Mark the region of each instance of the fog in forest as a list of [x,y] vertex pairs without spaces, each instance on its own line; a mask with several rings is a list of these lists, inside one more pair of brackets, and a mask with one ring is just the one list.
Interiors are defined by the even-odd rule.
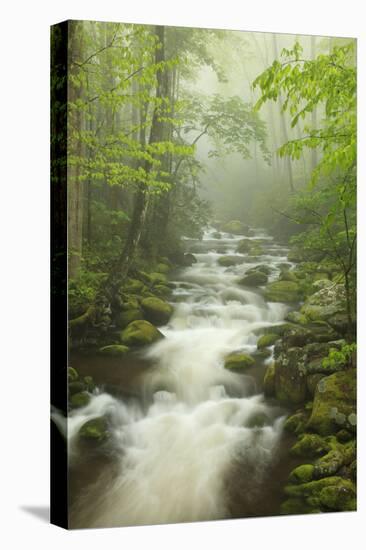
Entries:
[[53,419],[67,445],[70,496],[69,521],[72,528],[154,524],[287,514],[351,511],[356,509],[356,77],[354,39],[79,21],[71,21],[52,28],[52,160],[51,169],[54,209],[53,297],[67,297],[68,391],[66,403],[53,398]]

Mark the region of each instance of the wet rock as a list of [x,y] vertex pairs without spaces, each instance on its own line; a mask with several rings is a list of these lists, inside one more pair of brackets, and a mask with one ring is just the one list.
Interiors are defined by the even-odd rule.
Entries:
[[319,480],[311,481],[297,485],[296,484],[285,486],[285,494],[292,498],[304,499],[310,506],[320,506],[322,510],[350,511],[356,509],[355,490],[355,486],[350,480],[346,480],[338,476],[331,476]]
[[246,427],[251,428],[261,428],[265,426],[267,426],[271,424],[269,417],[264,413],[262,411],[251,416],[246,423]]
[[147,320],[155,324],[161,325],[166,324],[169,320],[173,312],[173,307],[168,303],[156,297],[150,297],[142,300],[141,305]]
[[297,283],[298,281],[298,280],[294,271],[286,270],[281,270],[281,272],[279,278],[280,281],[291,281]]
[[263,285],[267,283],[268,279],[267,275],[259,271],[253,271],[253,272],[246,275],[240,280],[239,279],[239,284],[247,286],[259,286]]
[[304,464],[295,468],[290,474],[289,479],[290,483],[299,484],[305,483],[310,481],[313,479],[314,471],[314,465],[310,464]]
[[244,254],[249,252],[252,246],[252,241],[249,239],[244,239],[240,241],[237,246],[237,252]]
[[306,325],[308,322],[308,320],[306,316],[297,311],[290,311],[285,318],[285,320],[290,321],[290,322],[302,325]]
[[136,309],[132,309],[121,311],[116,315],[116,320],[115,320],[117,328],[124,328],[133,321],[139,320],[143,320],[144,319],[144,315],[140,307]]
[[106,440],[111,436],[108,430],[108,422],[104,416],[99,416],[101,417],[94,418],[88,421],[82,425],[78,433],[81,439],[89,442],[98,443],[104,442]]
[[224,365],[226,369],[244,370],[255,364],[254,359],[250,356],[246,354],[242,353],[232,353],[226,357],[225,361],[225,365]]
[[244,262],[244,258],[239,256],[234,256],[224,255],[226,256],[222,256],[218,259],[218,263],[220,266],[227,267],[237,265]]
[[302,349],[297,347],[285,350],[285,352],[280,354],[276,359],[275,368],[275,394],[277,399],[284,404],[299,404],[304,402],[307,394],[306,373],[305,362],[306,358]]
[[315,374],[311,374],[307,376],[307,385],[308,391],[311,396],[314,396],[318,382],[323,378],[324,378],[324,374],[321,374],[317,373]]
[[[168,280],[165,274],[161,273],[159,273],[153,272],[155,273],[150,273],[149,275],[152,285],[156,285],[167,284]],[[191,264],[190,264],[188,265],[193,265]]]
[[333,475],[337,473],[344,464],[344,456],[338,449],[333,449],[327,453],[327,454],[316,461],[314,465],[314,478],[317,479]]
[[279,339],[279,335],[272,333],[262,335],[257,342],[257,346],[258,350],[271,346]]
[[265,289],[265,297],[268,301],[273,302],[296,302],[300,301],[302,296],[300,288],[298,284],[294,282],[290,281],[275,281],[267,285]]
[[312,413],[308,422],[308,428],[322,435],[326,435],[336,433],[341,428],[354,429],[352,415],[355,415],[356,407],[356,369],[350,369],[347,371],[338,372],[324,378],[318,383],[315,394]]
[[298,456],[303,456],[311,458],[326,454],[331,448],[331,443],[320,436],[316,434],[312,434],[306,433],[294,445],[291,450],[291,454]]
[[73,408],[80,408],[85,406],[89,404],[90,400],[90,394],[85,391],[80,392],[76,393],[69,398],[69,405]]
[[100,348],[98,353],[102,355],[112,356],[119,357],[119,356],[123,356],[127,353],[128,353],[129,349],[127,346],[123,345],[113,344],[115,345],[110,345]]
[[284,425],[284,429],[289,432],[295,434],[299,434],[304,433],[307,420],[309,415],[304,411],[300,411],[288,417]]
[[123,330],[120,336],[121,343],[127,346],[142,346],[149,345],[163,338],[163,336],[154,325],[147,321],[133,321]]
[[343,313],[345,309],[345,293],[344,286],[340,284],[334,284],[323,288],[310,296],[302,307],[300,312],[313,321],[326,321],[338,313]]
[[80,381],[69,382],[68,387],[69,395],[73,395],[83,391],[85,390],[85,386],[83,382],[81,381]]
[[320,493],[319,497],[321,505],[325,508],[334,511],[355,511],[357,508],[355,487],[352,481],[340,478],[334,484],[323,488]]
[[191,266],[195,263],[197,263],[197,259],[196,258],[193,254],[189,253],[185,253],[182,259],[182,265],[186,267],[190,267]]

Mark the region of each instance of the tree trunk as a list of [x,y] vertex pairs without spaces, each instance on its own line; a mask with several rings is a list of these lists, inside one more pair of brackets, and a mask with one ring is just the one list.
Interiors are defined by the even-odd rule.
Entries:
[[[80,133],[83,128],[83,117],[80,108],[72,109],[68,108],[69,136],[71,132],[71,139],[68,144],[68,155],[73,155],[77,161],[73,164],[68,163],[67,177],[68,197],[68,231],[69,277],[72,278],[76,276],[80,265],[82,253],[83,221],[83,205],[84,199],[83,188],[83,184],[80,180],[80,159],[83,153],[83,146],[80,137]],[[69,72],[68,85],[68,100],[69,104],[74,102],[82,97],[82,89],[75,86],[73,79],[78,72],[78,68],[74,61],[80,61],[82,53],[82,23],[74,21],[69,23],[69,49],[68,68]]]
[[[287,143],[289,141],[286,123],[284,115],[282,111],[283,100],[280,94],[279,100],[280,106],[280,120],[281,128],[284,140],[284,143]],[[294,189],[292,163],[290,157],[286,155],[286,163],[289,182],[290,189],[293,193]],[[278,54],[277,39],[275,34],[273,34],[273,46],[275,58],[278,59]]]
[[[311,60],[315,60],[316,56],[316,39],[315,35],[310,37]],[[312,171],[315,169],[318,163],[317,153],[317,149],[312,147],[311,152],[311,167]],[[311,120],[312,128],[314,131],[317,127],[317,111],[316,107],[314,107],[311,114]]]

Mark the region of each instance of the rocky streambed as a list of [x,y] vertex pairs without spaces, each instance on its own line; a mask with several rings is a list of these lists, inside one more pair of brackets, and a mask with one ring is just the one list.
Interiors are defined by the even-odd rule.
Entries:
[[[355,432],[356,426],[354,353],[345,340],[344,293],[342,285],[312,266],[289,261],[289,251],[259,229],[240,234],[241,228],[229,227],[233,232],[208,230],[201,241],[186,240],[185,267],[176,267],[163,259],[153,273],[137,273],[126,284],[112,306],[113,316],[92,354],[72,353],[69,388],[68,440],[70,461],[71,525],[77,527],[130,525],[265,515],[351,510],[355,508]],[[62,417],[56,412],[55,419],[62,426]]]

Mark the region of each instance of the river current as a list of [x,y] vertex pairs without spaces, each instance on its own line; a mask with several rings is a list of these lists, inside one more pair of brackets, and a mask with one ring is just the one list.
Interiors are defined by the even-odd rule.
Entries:
[[[68,421],[68,436],[70,471],[80,482],[71,484],[72,496],[70,522],[72,527],[105,527],[209,520],[276,513],[276,506],[267,504],[268,499],[279,500],[279,489],[276,484],[286,473],[289,467],[281,467],[281,451],[286,443],[283,427],[286,411],[264,398],[261,383],[265,366],[274,359],[258,355],[256,345],[260,329],[283,322],[289,307],[280,303],[267,303],[263,297],[263,289],[240,286],[237,281],[253,266],[264,264],[272,268],[269,279],[274,280],[278,276],[280,263],[287,262],[287,250],[274,242],[264,231],[256,230],[251,238],[262,245],[262,255],[253,257],[236,252],[238,243],[243,237],[209,229],[201,240],[185,240],[186,250],[194,254],[198,262],[174,273],[172,278],[175,287],[171,299],[175,311],[168,325],[159,328],[166,338],[137,354],[137,364],[113,361],[115,384],[123,385],[124,373],[119,379],[115,370],[137,371],[133,392],[126,396],[110,392],[107,385],[100,383],[89,404],[70,413]],[[108,415],[112,434],[103,456],[95,455],[93,464],[81,453],[76,434],[85,421],[104,414]],[[225,356],[234,351],[247,353],[255,358],[255,365],[243,373],[224,369]],[[223,255],[236,256],[238,264],[224,268],[218,262]],[[98,364],[98,373],[103,367],[104,357]]]

